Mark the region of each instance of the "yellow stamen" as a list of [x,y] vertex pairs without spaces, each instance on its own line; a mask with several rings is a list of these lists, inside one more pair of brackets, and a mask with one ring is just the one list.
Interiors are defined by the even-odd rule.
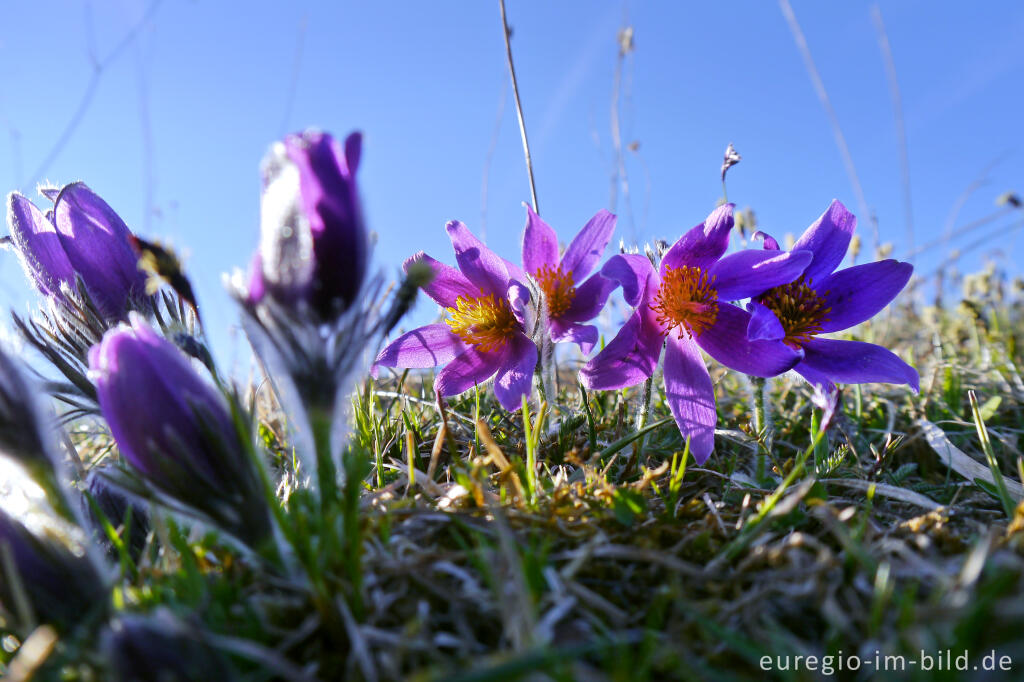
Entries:
[[504,344],[516,329],[518,323],[508,303],[492,294],[487,296],[475,297],[458,296],[455,308],[446,308],[452,316],[445,321],[456,335],[464,342],[483,351],[493,350]]
[[678,338],[682,338],[684,333],[689,337],[698,336],[714,324],[718,315],[717,291],[713,286],[714,280],[708,276],[707,272],[699,267],[682,266],[678,268],[666,268],[665,275],[651,307],[658,315],[657,320],[670,331],[678,326],[679,334]]
[[548,306],[548,315],[553,318],[558,318],[568,310],[574,299],[576,294],[572,272],[563,273],[560,265],[553,268],[547,264],[540,267],[534,275],[547,300]]
[[822,325],[828,321],[827,315],[832,309],[826,305],[824,295],[819,295],[812,287],[812,283],[801,277],[794,282],[774,288],[759,297],[758,301],[774,312],[782,325],[785,332],[784,342],[792,348],[797,349],[822,331]]

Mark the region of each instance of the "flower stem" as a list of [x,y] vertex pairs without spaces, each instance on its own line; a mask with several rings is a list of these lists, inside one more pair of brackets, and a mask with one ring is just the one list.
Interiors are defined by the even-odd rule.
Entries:
[[[522,413],[524,428],[524,434],[526,450],[526,477],[528,501],[532,504],[536,497],[537,484],[536,477],[536,459],[535,444],[531,422],[528,401],[525,394],[522,399]],[[540,418],[541,412],[539,412],[536,427],[540,429]],[[542,410],[544,404],[542,401]]]
[[766,379],[759,377],[751,377],[753,392],[754,429],[756,438],[757,460],[755,478],[759,484],[766,478],[766,453],[770,446],[771,435],[769,426],[766,419],[765,396]]
[[653,375],[645,380],[643,387],[642,397],[637,416],[636,423],[636,427],[638,431],[643,429],[649,419],[654,378]]
[[369,472],[369,466],[364,454],[355,448],[350,448],[343,454],[343,463],[345,472],[343,522],[348,573],[351,592],[349,604],[354,616],[358,619],[362,619],[364,611],[363,597],[362,546],[363,531],[362,516],[360,512],[360,495],[365,477]]
[[316,475],[322,507],[326,508],[337,497],[337,472],[331,448],[332,414],[333,410],[328,406],[310,407],[310,421],[314,442],[317,468]]

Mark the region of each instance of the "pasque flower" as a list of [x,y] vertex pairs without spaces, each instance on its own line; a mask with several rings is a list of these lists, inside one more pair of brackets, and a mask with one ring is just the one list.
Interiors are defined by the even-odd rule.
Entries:
[[405,368],[425,368],[445,365],[436,378],[435,388],[441,396],[457,395],[495,376],[495,394],[504,408],[513,410],[520,406],[522,398],[530,392],[532,378],[538,356],[537,346],[530,338],[537,320],[522,270],[498,256],[475,237],[462,222],[451,221],[446,228],[454,248],[458,269],[441,263],[421,252],[406,261],[405,270],[418,263],[433,270],[433,280],[422,288],[425,293],[449,312],[444,322],[419,327],[401,336],[383,349],[376,359],[376,365]]
[[253,263],[248,292],[250,302],[257,303],[267,295],[286,305],[306,304],[325,322],[350,307],[358,295],[366,277],[369,245],[355,177],[361,154],[362,135],[357,132],[348,136],[343,146],[329,134],[313,130],[287,136],[272,147],[263,162],[263,192],[261,202],[261,241],[259,251]]
[[53,209],[45,214],[23,195],[15,192],[9,195],[7,217],[11,240],[29,278],[40,292],[53,299],[62,299],[67,290],[76,291],[76,276],[80,278],[95,306],[107,320],[123,319],[130,310],[146,305],[146,276],[138,267],[138,258],[130,243],[131,233],[121,218],[106,202],[81,181],[65,185],[58,193],[48,192],[54,201]]
[[586,388],[608,390],[634,385],[654,375],[663,345],[667,343],[664,365],[665,390],[670,409],[682,434],[690,439],[690,451],[697,462],[703,463],[713,451],[716,416],[713,387],[700,348],[724,365],[749,375],[763,377],[781,374],[799,362],[802,354],[779,340],[748,340],[749,313],[728,302],[743,299],[769,286],[787,283],[799,276],[810,260],[812,254],[797,250],[790,253],[773,254],[763,251],[746,250],[724,256],[733,224],[731,203],[714,210],[706,220],[683,235],[663,256],[659,270],[643,255],[621,255],[611,258],[602,269],[602,275],[621,283],[625,300],[636,309],[614,339],[581,369],[581,378]]
[[527,205],[527,222],[523,236],[522,253],[523,266],[526,272],[533,277],[543,292],[547,302],[547,323],[553,342],[576,342],[584,354],[589,354],[598,338],[596,326],[579,324],[597,317],[616,284],[598,273],[588,278],[603,255],[615,227],[616,217],[607,210],[599,211],[581,230],[560,257],[557,233]]
[[211,636],[193,622],[183,622],[166,607],[159,607],[150,614],[120,613],[102,632],[100,641],[103,658],[109,667],[110,679],[114,682],[135,682],[139,680],[183,681],[192,680],[213,680],[231,682],[240,678],[223,655],[208,642]]
[[83,511],[93,530],[95,538],[112,560],[119,561],[118,550],[105,532],[104,523],[109,523],[125,543],[131,558],[137,561],[146,543],[150,527],[149,513],[144,505],[124,492],[109,484],[106,473],[114,469],[113,465],[92,467],[84,482],[87,495],[83,495],[82,500]]
[[[842,331],[871,318],[889,304],[908,282],[913,270],[911,264],[890,259],[858,265],[836,271],[845,255],[856,225],[856,218],[836,199],[795,243],[792,249],[812,253],[812,259],[800,278],[771,288],[766,285],[754,294],[748,308],[752,314],[749,324],[749,338],[756,341],[780,340],[793,349],[803,352],[802,360],[793,368],[809,382],[826,391],[833,391],[835,383],[856,383],[877,382],[909,384],[916,391],[919,387],[919,373],[890,351],[878,345],[857,341],[819,338],[820,334]],[[762,233],[766,253],[779,253],[779,246],[775,239]]]
[[[101,609],[105,606],[102,596],[104,588],[102,576],[79,538],[74,537],[77,528],[72,528],[56,519],[34,519],[42,522],[27,525],[0,506],[0,553],[5,569],[0,575],[0,603],[8,613],[19,614],[25,600],[37,619],[63,627],[70,627],[95,609]],[[7,575],[6,567],[16,570],[16,576]]]
[[131,314],[130,324],[111,329],[90,353],[90,371],[96,386],[100,408],[123,457],[156,491],[203,514],[210,521],[253,547],[268,536],[272,527],[254,462],[249,458],[224,395],[199,375],[189,360],[177,347],[157,334],[139,315]]
[[[52,508],[65,519],[76,522],[80,519],[71,502],[72,488],[68,485],[63,459],[55,446],[57,420],[40,397],[42,387],[29,374],[22,361],[0,346],[0,457],[6,457],[17,463],[43,490]],[[0,479],[0,489],[4,485]]]

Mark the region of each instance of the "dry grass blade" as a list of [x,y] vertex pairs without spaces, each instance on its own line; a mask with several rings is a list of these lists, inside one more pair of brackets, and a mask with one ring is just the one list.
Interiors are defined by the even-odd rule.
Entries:
[[[972,458],[952,444],[941,429],[933,423],[925,419],[919,419],[914,422],[921,430],[927,443],[938,455],[943,464],[970,481],[980,480],[995,487],[995,480],[990,469]],[[1018,502],[1024,498],[1024,486],[1005,477],[1004,482],[1008,492]]]
[[903,488],[882,483],[875,483],[859,479],[831,478],[821,480],[822,483],[840,486],[864,492],[868,492],[873,486],[875,495],[886,497],[931,511],[937,511],[943,509],[942,505],[919,493]]

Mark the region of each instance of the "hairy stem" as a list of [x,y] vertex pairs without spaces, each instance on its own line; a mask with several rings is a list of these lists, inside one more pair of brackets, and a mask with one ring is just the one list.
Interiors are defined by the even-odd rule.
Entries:
[[310,407],[310,423],[314,440],[317,470],[315,473],[320,494],[322,507],[326,507],[337,495],[337,472],[331,448],[332,414],[333,410],[329,407]]
[[766,379],[758,377],[751,377],[753,393],[754,430],[756,439],[757,459],[755,479],[760,483],[766,477],[766,453],[770,446],[771,435],[766,417],[765,398],[765,391]]

